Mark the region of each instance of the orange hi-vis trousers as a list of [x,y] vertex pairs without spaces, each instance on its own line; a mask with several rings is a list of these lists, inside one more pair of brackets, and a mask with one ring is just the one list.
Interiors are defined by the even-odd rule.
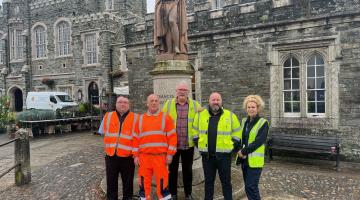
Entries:
[[152,177],[154,173],[155,175],[156,182],[157,188],[157,195],[159,200],[170,200],[171,196],[170,191],[168,187],[168,169],[166,163],[166,155],[164,154],[157,155],[147,154],[139,154],[139,163],[140,163],[138,171],[138,176],[139,180],[138,181],[140,188],[140,200],[151,200],[151,189]]

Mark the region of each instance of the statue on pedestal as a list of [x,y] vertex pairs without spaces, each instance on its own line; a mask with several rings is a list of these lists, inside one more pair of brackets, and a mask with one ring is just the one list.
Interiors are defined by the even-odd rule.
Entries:
[[157,51],[157,55],[166,54],[188,54],[188,43],[187,34],[188,26],[186,8],[186,0],[156,0],[155,9],[154,34],[154,47]]

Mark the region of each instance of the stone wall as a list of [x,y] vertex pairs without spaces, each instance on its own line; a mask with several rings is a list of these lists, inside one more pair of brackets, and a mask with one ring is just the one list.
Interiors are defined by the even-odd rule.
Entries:
[[[286,0],[236,1],[234,5],[226,3],[222,9],[213,10],[208,1],[195,0],[193,6],[194,12],[188,16],[189,24],[190,56],[194,66],[197,65],[198,80],[201,90],[197,91],[199,99],[205,106],[209,94],[214,91],[219,91],[223,96],[224,106],[234,111],[240,118],[245,115],[242,109],[242,101],[249,94],[259,94],[265,99],[266,107],[263,115],[271,121],[271,131],[315,135],[337,135],[341,138],[342,154],[349,160],[360,160],[360,143],[358,130],[360,126],[359,91],[358,87],[360,78],[359,67],[359,30],[360,22],[359,3],[354,1],[336,0],[312,0],[290,1]],[[302,65],[306,67],[306,58],[315,53],[323,55],[326,63],[326,113],[323,117],[315,116],[308,116],[306,112],[306,103],[302,103],[301,114],[297,117],[289,117],[285,115],[282,106],[282,65],[286,58],[292,55],[299,56]],[[142,23],[134,23],[128,22],[125,27],[127,54],[129,62],[129,81],[131,93],[131,97],[137,111],[145,111],[145,96],[152,92],[152,78],[149,73],[153,66],[154,56],[152,45],[153,15],[147,15]],[[306,85],[303,92],[301,99],[306,99]],[[306,78],[301,81],[302,86],[306,84]]]

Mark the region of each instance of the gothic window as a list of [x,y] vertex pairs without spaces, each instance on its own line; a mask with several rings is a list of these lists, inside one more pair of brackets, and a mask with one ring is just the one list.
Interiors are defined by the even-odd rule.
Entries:
[[69,23],[65,21],[61,21],[57,26],[57,46],[58,56],[63,56],[70,55],[71,51],[71,42],[70,27]]
[[224,5],[224,1],[222,0],[212,0],[212,8],[215,9],[219,9],[223,7]]
[[46,57],[46,32],[44,27],[39,25],[34,29],[35,45],[35,52],[36,58],[42,58]]
[[98,63],[97,62],[97,46],[96,33],[92,33],[90,34],[86,34],[85,37],[85,61],[87,65],[92,64]]
[[292,57],[290,57],[290,58],[286,60],[283,66],[283,81],[284,85],[283,92],[283,100],[284,112],[287,113],[296,113],[300,114],[300,67],[299,62],[296,58]]
[[24,42],[22,34],[22,30],[15,29],[10,31],[10,56],[11,60],[23,60]]
[[287,58],[282,64],[282,109],[285,117],[325,117],[326,108],[326,90],[325,83],[326,77],[325,68],[326,68],[323,56],[316,52],[311,52],[306,55],[298,56],[302,53],[297,52],[298,58],[289,53]]
[[1,39],[2,38],[2,34],[0,34],[0,64],[5,64],[5,40]]
[[307,88],[306,86],[307,92],[307,114],[325,113],[325,76],[324,69],[325,67],[323,58],[319,54],[315,54],[310,57],[310,58],[307,63]]
[[105,5],[106,3],[106,10],[113,10],[113,0],[106,0]]

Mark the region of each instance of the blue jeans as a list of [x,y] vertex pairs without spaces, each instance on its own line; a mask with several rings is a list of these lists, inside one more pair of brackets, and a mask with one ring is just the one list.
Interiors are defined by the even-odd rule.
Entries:
[[214,186],[216,175],[216,171],[218,170],[219,175],[222,187],[223,197],[224,195],[224,200],[232,200],[232,196],[231,173],[231,154],[229,153],[216,153],[216,155],[210,156],[207,155],[209,154],[203,154],[202,157],[202,161],[204,173],[205,181],[205,200],[213,200],[214,192]]
[[243,164],[242,167],[244,183],[245,183],[245,189],[248,200],[259,200],[261,199],[258,186],[262,170],[262,168],[250,168],[247,164]]

